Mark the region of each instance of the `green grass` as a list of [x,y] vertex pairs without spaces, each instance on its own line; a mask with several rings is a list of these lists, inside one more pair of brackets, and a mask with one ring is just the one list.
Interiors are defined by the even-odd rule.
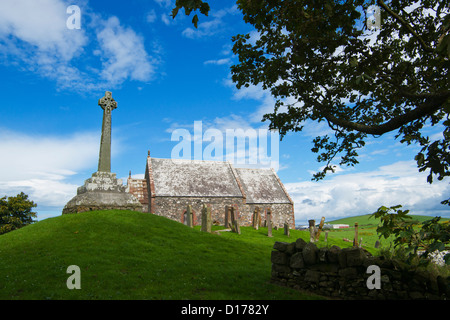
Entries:
[[[156,215],[126,211],[99,211],[50,218],[0,236],[0,299],[87,299],[106,300],[110,299],[219,300],[287,300],[321,299],[321,297],[270,284],[271,264],[270,257],[274,241],[293,242],[300,237],[309,242],[309,231],[290,230],[291,237],[284,236],[282,229],[273,231],[273,237],[267,237],[267,228],[254,229],[250,227],[241,227],[241,235],[222,231],[220,235],[201,232],[199,225],[192,229],[180,223]],[[353,227],[355,221],[359,223],[359,233],[365,248],[373,254],[377,254],[374,244],[378,237],[375,230],[377,222],[367,216],[359,216],[336,221],[332,223],[346,223]],[[325,232],[321,233],[317,247],[337,245],[342,248],[353,246],[348,242],[343,242],[343,237],[353,240],[354,228],[328,232],[328,242],[324,242]],[[65,284],[69,276],[66,272],[69,265],[78,265],[81,270],[81,290],[69,290]],[[213,226],[213,231],[224,227]],[[419,217],[425,220],[431,217]],[[387,247],[389,241],[383,242]]]
[[[348,224],[350,228],[329,230],[328,237],[334,239],[342,239],[346,238],[353,241],[355,234],[355,230],[354,226],[356,221],[358,224],[358,239],[363,238],[363,247],[373,254],[378,254],[379,250],[376,250],[374,247],[377,240],[381,242],[381,248],[388,248],[393,240],[393,237],[386,239],[378,237],[376,230],[380,222],[378,219],[370,218],[371,214],[350,217],[332,221],[326,221],[326,223],[335,224]],[[434,217],[421,215],[410,215],[412,219],[421,222],[432,219]],[[441,221],[448,221],[448,218],[442,218]]]
[[[193,229],[163,217],[142,213],[126,211],[100,211],[50,218],[0,236],[0,299],[164,299],[169,300],[194,299],[231,300],[235,299],[264,300],[317,299],[321,297],[270,284],[271,265],[270,256],[274,241],[294,242],[298,237],[308,238],[308,232],[292,230],[290,239],[280,230],[274,230],[272,238],[267,237],[267,229],[254,230],[250,227],[241,227],[241,235],[223,231],[221,235],[201,232],[197,226]],[[65,284],[69,276],[66,272],[69,265],[78,265],[81,270],[81,290],[69,290]],[[213,230],[221,228],[214,225]]]

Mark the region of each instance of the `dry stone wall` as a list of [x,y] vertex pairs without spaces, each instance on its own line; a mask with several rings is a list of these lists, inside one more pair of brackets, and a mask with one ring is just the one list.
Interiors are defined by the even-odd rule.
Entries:
[[[272,266],[271,282],[296,289],[310,291],[324,296],[342,299],[402,300],[411,299],[450,299],[450,277],[445,278],[428,272],[415,270],[395,260],[388,260],[373,256],[365,250],[359,247],[343,248],[336,246],[319,248],[312,242],[307,243],[302,238],[293,243],[275,242],[271,256]],[[379,288],[369,289],[368,282],[373,275],[369,266],[375,266],[379,267],[380,284]]]

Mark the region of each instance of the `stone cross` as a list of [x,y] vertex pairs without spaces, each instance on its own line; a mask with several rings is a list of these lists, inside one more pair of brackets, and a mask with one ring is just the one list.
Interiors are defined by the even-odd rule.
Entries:
[[112,97],[112,93],[106,90],[105,96],[98,101],[98,105],[104,110],[103,114],[102,131],[100,148],[98,168],[98,172],[111,172],[111,111],[117,108],[117,103]]

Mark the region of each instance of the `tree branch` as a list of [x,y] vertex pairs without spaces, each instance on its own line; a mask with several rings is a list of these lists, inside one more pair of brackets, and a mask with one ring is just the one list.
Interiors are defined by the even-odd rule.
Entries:
[[395,19],[411,33],[420,43],[424,50],[430,52],[434,52],[434,49],[426,44],[425,42],[414,30],[405,20],[390,9],[382,0],[378,0],[377,2],[379,6],[380,6],[391,16]]
[[323,116],[329,121],[335,124],[348,129],[353,130],[372,135],[380,135],[395,130],[408,123],[417,119],[419,119],[427,115],[433,114],[442,107],[443,103],[450,97],[450,93],[448,93],[444,96],[436,97],[427,101],[410,111],[394,118],[385,123],[378,125],[367,125],[354,122],[345,119],[339,118],[329,112],[328,108],[316,103],[316,107],[321,111]]

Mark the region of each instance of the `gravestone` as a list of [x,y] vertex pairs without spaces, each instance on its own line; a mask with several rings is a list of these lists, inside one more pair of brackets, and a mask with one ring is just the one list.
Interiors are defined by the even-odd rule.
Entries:
[[100,147],[98,167],[98,171],[92,174],[92,176],[85,181],[84,185],[77,189],[77,195],[68,202],[65,206],[62,213],[65,214],[97,210],[109,210],[113,209],[126,210],[142,211],[142,204],[132,195],[126,191],[126,186],[124,186],[121,179],[117,179],[115,173],[111,173],[111,114],[113,110],[117,108],[117,103],[112,97],[112,93],[107,91],[104,97],[98,100],[98,104],[103,110],[103,114],[102,131]]
[[374,247],[377,249],[380,247],[380,242],[378,239],[375,243]]
[[231,207],[227,206],[225,206],[225,219],[224,226],[225,228],[229,228],[230,227],[231,215]]
[[267,211],[267,223],[268,233],[268,237],[272,237],[272,227],[271,212],[269,208]]
[[241,234],[240,227],[239,223],[237,219],[235,219],[233,223],[232,232],[234,232],[238,234]]
[[234,225],[234,222],[236,218],[235,213],[235,209],[232,205],[230,208],[230,221],[231,225]]
[[290,232],[289,225],[286,221],[284,224],[284,235],[287,235],[288,237],[290,236]]
[[193,226],[193,214],[191,205],[189,205],[187,206],[186,215],[186,225],[192,228]]
[[211,219],[211,211],[210,207],[209,207],[204,204],[202,210],[202,220],[201,231],[211,233],[211,224],[212,226]]
[[255,208],[252,218],[252,227],[257,230],[258,230],[259,225],[261,220],[259,212],[259,208]]

